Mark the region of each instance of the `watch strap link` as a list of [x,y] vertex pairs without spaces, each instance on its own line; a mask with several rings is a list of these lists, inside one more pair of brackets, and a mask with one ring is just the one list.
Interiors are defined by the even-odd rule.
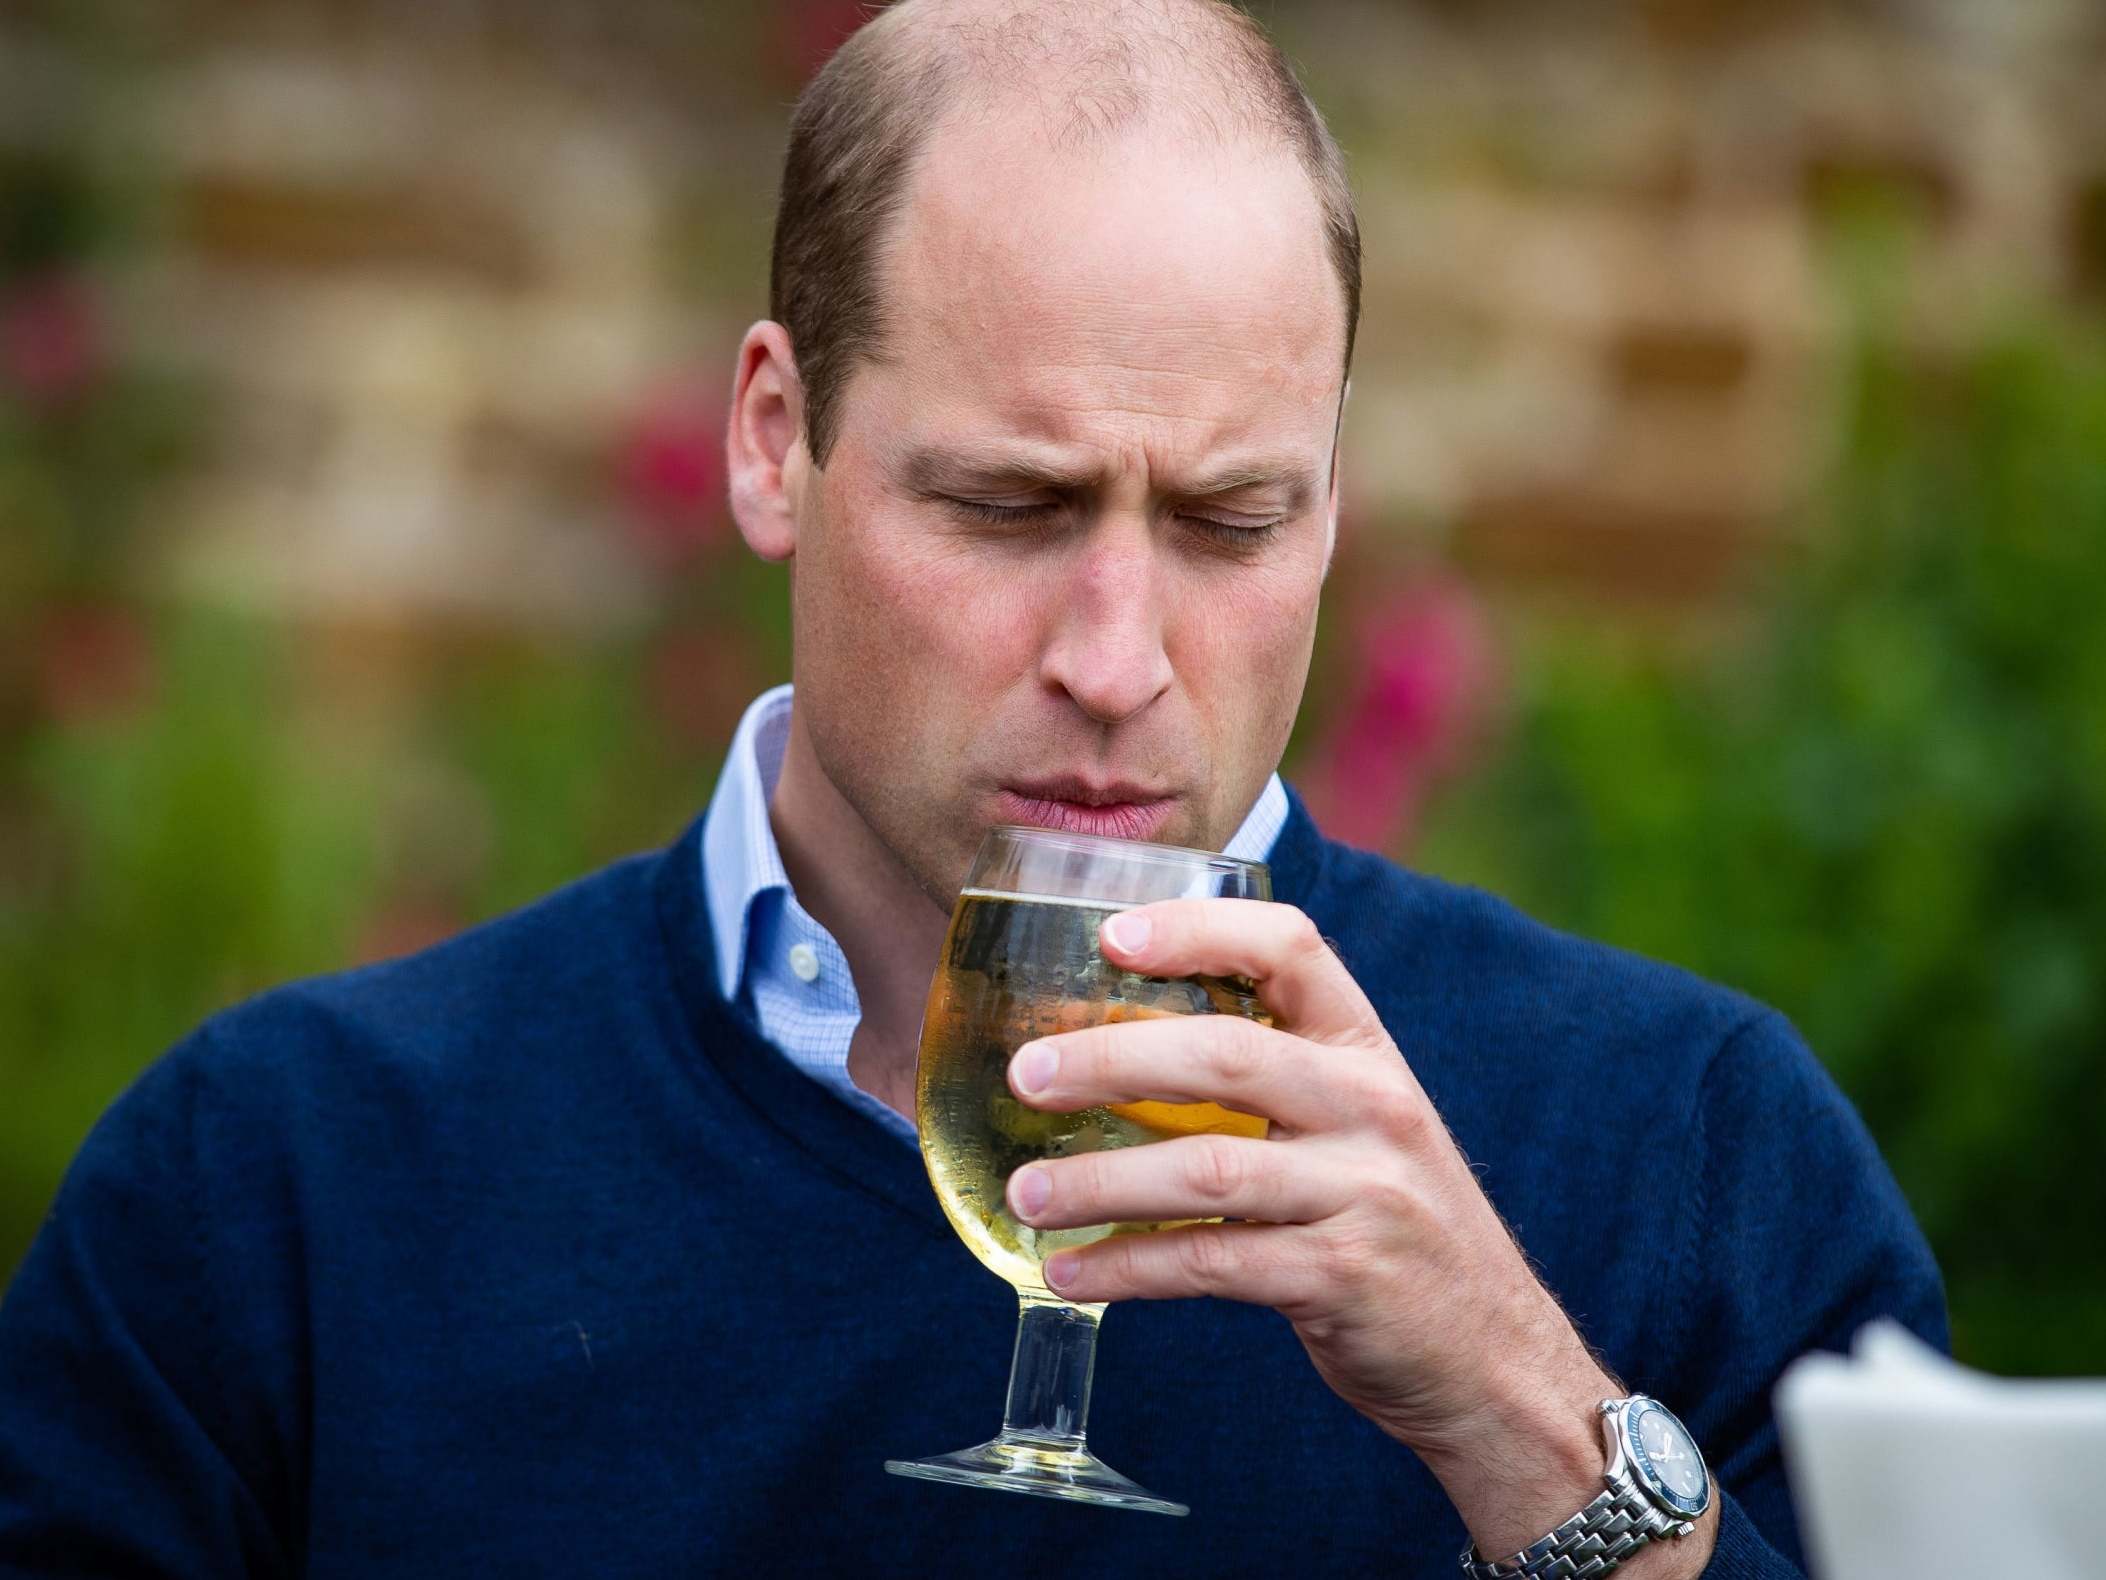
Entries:
[[1483,1561],[1472,1544],[1461,1554],[1461,1564],[1469,1580],[1595,1580],[1610,1573],[1646,1542],[1678,1530],[1682,1523],[1666,1516],[1646,1497],[1628,1470],[1620,1470],[1585,1508],[1532,1545],[1505,1561]]

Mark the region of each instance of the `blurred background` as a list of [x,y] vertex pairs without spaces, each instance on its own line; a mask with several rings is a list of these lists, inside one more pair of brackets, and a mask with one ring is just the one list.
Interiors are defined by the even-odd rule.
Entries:
[[[2091,0],[1302,0],[1259,10],[1301,64],[1351,158],[1368,254],[1366,321],[1344,449],[1348,504],[1311,693],[1287,768],[1333,833],[1507,895],[1552,922],[1691,966],[1789,1012],[1863,1110],[1942,1258],[1962,1358],[2009,1372],[2106,1372],[2106,13]],[[784,581],[741,550],[724,512],[720,425],[738,335],[764,311],[771,206],[789,102],[863,9],[831,0],[728,7],[676,0],[0,0],[0,1278],[16,1265],[86,1127],[143,1064],[211,1010],[278,980],[411,950],[678,830],[700,809],[743,703],[788,672]]]

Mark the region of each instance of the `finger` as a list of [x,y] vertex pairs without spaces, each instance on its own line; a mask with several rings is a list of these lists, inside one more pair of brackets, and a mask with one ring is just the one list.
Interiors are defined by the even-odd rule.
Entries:
[[1202,975],[1246,977],[1256,985],[1258,998],[1284,1028],[1317,1040],[1388,1047],[1390,1041],[1370,1002],[1307,915],[1294,906],[1254,900],[1207,899],[1164,901],[1108,917],[1099,935],[1106,958],[1127,969],[1163,977]]
[[1100,1104],[1153,1100],[1182,1103],[1209,1102],[1268,1118],[1299,1135],[1345,1128],[1366,1118],[1376,1104],[1391,1105],[1401,1099],[1402,1061],[1369,1061],[1241,1017],[1226,1015],[1179,1015],[1150,1020],[1110,1023],[1025,1043],[1010,1060],[1007,1077],[1013,1094],[1031,1107],[1068,1112]]
[[1115,1235],[1087,1247],[1060,1251],[1045,1260],[1043,1270],[1049,1286],[1064,1298],[1081,1304],[1131,1298],[1156,1299],[1209,1295],[1290,1310],[1308,1302],[1316,1267],[1305,1241],[1312,1231],[1296,1226],[1261,1224],[1195,1225],[1146,1233]]
[[1330,1216],[1346,1207],[1351,1192],[1340,1170],[1325,1165],[1319,1148],[1288,1148],[1263,1141],[1219,1135],[1195,1135],[1144,1146],[1097,1152],[1020,1167],[1006,1185],[1009,1209],[1020,1221],[1042,1230],[1136,1221],[1148,1222],[1223,1217],[1279,1223],[1306,1223]]

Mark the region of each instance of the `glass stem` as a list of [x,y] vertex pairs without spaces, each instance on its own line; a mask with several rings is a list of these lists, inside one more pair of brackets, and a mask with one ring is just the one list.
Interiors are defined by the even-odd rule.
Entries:
[[1002,1432],[1003,1439],[1021,1438],[1065,1449],[1080,1449],[1084,1441],[1092,1382],[1100,1312],[1041,1296],[1020,1296],[1020,1317]]

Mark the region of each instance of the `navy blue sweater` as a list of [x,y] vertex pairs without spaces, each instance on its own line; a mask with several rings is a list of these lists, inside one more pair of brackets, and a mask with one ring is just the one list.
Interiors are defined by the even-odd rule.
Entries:
[[[0,1311],[0,1573],[41,1575],[580,1576],[849,1573],[1452,1575],[1465,1530],[1425,1468],[1326,1389],[1277,1313],[1221,1301],[1126,1302],[1106,1314],[1090,1436],[1110,1464],[1193,1507],[1188,1520],[1099,1510],[895,1479],[880,1464],[982,1442],[998,1423],[1013,1333],[1014,1295],[973,1260],[941,1218],[916,1155],[788,1065],[716,991],[696,828],[668,853],[631,860],[415,958],[281,989],[219,1016],[151,1068],[96,1126]],[[1549,931],[1501,904],[1323,840],[1298,804],[1273,856],[1276,889],[1334,938],[1545,1278],[1613,1370],[1685,1416],[1726,1490],[1714,1577],[1796,1575],[1799,1549],[1767,1400],[1783,1363],[1885,1312],[1943,1343],[1943,1294],[1929,1253],[1860,1122],[1780,1016],[1679,972]]]

